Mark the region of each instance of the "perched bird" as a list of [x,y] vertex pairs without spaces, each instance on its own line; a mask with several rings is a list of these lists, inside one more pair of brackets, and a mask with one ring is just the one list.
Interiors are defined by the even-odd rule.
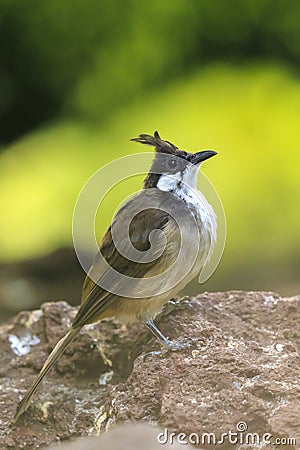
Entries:
[[[173,342],[166,338],[153,322],[156,315],[162,310],[163,306],[197,274],[211,254],[216,237],[216,218],[212,208],[196,187],[198,169],[201,163],[217,153],[211,150],[189,153],[179,149],[169,141],[162,140],[157,131],[152,135],[142,134],[133,141],[155,147],[156,152],[152,165],[141,190],[125,202],[115,215],[111,224],[100,243],[98,252],[84,282],[80,307],[69,331],[55,346],[39,373],[35,381],[19,404],[15,416],[15,420],[27,410],[32,396],[40,383],[84,325],[96,322],[104,318],[113,317],[125,323],[138,321],[143,322],[162,344],[172,351],[183,347],[182,342]],[[128,236],[123,232],[128,223]]]

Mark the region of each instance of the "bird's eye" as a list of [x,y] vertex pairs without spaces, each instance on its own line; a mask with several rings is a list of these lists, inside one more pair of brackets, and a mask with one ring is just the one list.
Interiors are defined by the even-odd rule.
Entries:
[[167,158],[166,162],[166,166],[169,171],[174,172],[178,171],[180,169],[180,165],[179,158]]

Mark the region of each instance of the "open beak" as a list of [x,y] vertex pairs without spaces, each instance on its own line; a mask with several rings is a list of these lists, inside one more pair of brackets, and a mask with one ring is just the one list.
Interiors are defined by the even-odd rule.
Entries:
[[198,152],[194,154],[193,155],[190,160],[191,163],[195,165],[197,165],[217,154],[218,153],[212,150],[206,150],[204,151]]

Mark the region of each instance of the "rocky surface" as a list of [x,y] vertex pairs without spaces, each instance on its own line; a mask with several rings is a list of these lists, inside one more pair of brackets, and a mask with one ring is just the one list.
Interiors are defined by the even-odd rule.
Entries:
[[161,432],[160,428],[148,424],[132,423],[112,428],[106,433],[102,433],[101,436],[81,438],[75,440],[58,446],[51,446],[46,450],[99,450],[103,449],[108,450],[184,450],[190,450],[194,448],[188,444],[183,447],[180,443],[176,442],[172,443],[167,443],[162,446],[158,439]]
[[[158,425],[162,430],[161,440],[198,443],[200,448],[270,449],[270,445],[262,443],[256,448],[251,440],[264,437],[272,443],[279,438],[283,444],[271,448],[298,448],[291,442],[287,445],[287,439],[296,438],[300,449],[299,388],[299,327],[300,297],[282,298],[272,293],[232,292],[206,294],[169,305],[156,323],[172,340],[188,336],[191,346],[179,352],[155,352],[161,348],[140,323],[127,329],[116,322],[106,320],[97,325],[86,327],[47,377],[33,399],[32,406],[17,424],[12,424],[16,404],[32,381],[51,349],[68,328],[77,310],[64,302],[47,303],[35,312],[23,312],[0,327],[1,364],[0,373],[0,448],[38,448],[80,436],[97,435],[119,424],[143,421]],[[238,435],[223,436],[224,444],[214,445],[214,441],[221,441],[221,434],[231,432]],[[104,444],[97,448],[107,448]],[[203,433],[215,433],[209,436]]]

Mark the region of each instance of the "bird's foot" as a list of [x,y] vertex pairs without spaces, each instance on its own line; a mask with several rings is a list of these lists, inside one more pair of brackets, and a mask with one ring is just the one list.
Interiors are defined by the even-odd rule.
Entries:
[[169,351],[176,351],[186,349],[191,347],[192,345],[192,340],[188,338],[183,338],[183,339],[176,341],[169,341],[165,343],[166,350]]
[[166,350],[167,351],[177,351],[186,349],[194,347],[198,340],[197,338],[192,338],[188,337],[190,338],[183,338],[177,341],[173,341],[167,340],[168,341],[163,343]]
[[184,338],[178,341],[171,341],[166,339],[163,343],[162,347],[159,350],[148,352],[143,356],[143,361],[145,361],[148,357],[153,356],[161,356],[166,354],[170,352],[178,351],[190,348],[193,346],[193,342],[195,339],[188,338]]

